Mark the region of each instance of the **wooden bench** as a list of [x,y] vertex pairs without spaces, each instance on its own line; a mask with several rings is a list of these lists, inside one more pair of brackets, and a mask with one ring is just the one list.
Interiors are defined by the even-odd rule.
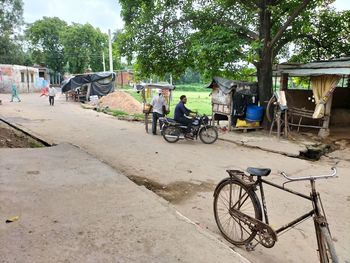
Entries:
[[[314,111],[305,109],[303,108],[296,108],[292,107],[287,110],[289,117],[288,125],[297,127],[297,132],[299,132],[300,128],[300,127],[311,128],[319,129],[323,128],[323,125],[324,117],[319,119],[314,119],[312,118],[314,113]],[[319,121],[319,125],[318,126],[314,125],[302,124],[303,119],[306,119],[318,120]],[[298,122],[296,123],[294,123],[294,118],[298,118]]]

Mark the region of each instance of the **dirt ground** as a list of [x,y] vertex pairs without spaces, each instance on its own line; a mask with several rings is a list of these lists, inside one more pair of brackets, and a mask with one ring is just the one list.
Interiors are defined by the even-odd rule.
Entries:
[[[23,94],[23,104],[4,104],[1,115],[40,137],[54,143],[70,142],[81,147],[88,152],[104,161],[130,178],[136,183],[144,185],[169,201],[182,213],[204,229],[208,230],[233,249],[254,263],[267,262],[317,262],[316,243],[312,220],[308,220],[280,237],[274,248],[268,249],[258,246],[253,252],[248,252],[243,248],[232,246],[222,238],[214,221],[212,204],[214,187],[222,179],[226,177],[226,169],[237,169],[244,170],[249,166],[272,168],[272,172],[268,179],[276,183],[284,183],[278,171],[285,171],[290,174],[299,176],[325,174],[330,172],[330,167],[337,164],[339,176],[337,179],[317,181],[317,188],[321,194],[336,247],[341,262],[350,262],[350,235],[350,195],[348,190],[350,183],[350,153],[346,145],[341,151],[333,152],[317,161],[310,161],[240,146],[221,141],[211,145],[205,145],[197,141],[182,141],[176,144],[168,144],[159,136],[153,136],[145,133],[143,124],[120,121],[105,114],[83,109],[77,104],[58,99],[54,107],[50,107],[35,96]],[[271,225],[276,228],[284,224],[310,209],[310,203],[266,186],[267,203]],[[292,189],[308,194],[309,186],[305,181],[289,185]]]
[[19,131],[0,121],[0,148],[30,148],[43,147],[44,145],[30,137]]

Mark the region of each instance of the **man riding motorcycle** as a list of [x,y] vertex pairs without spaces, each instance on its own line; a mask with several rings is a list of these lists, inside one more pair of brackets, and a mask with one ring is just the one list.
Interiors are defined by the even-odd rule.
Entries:
[[180,123],[185,126],[187,126],[187,130],[186,130],[189,137],[191,137],[191,130],[193,119],[186,117],[190,115],[190,113],[196,113],[185,107],[186,102],[187,104],[187,99],[185,95],[181,95],[183,96],[180,96],[180,100],[178,104],[176,105],[174,113],[174,120],[179,123]]

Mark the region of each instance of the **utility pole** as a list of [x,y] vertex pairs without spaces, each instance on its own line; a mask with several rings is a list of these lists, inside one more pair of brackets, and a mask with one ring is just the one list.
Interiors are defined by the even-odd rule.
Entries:
[[111,31],[109,28],[108,32],[109,40],[109,60],[110,68],[110,72],[113,72],[113,65],[112,50],[112,44],[111,35]]
[[105,72],[106,71],[105,62],[105,58],[104,51],[102,51],[102,56],[103,62],[102,60],[103,66],[103,71]]

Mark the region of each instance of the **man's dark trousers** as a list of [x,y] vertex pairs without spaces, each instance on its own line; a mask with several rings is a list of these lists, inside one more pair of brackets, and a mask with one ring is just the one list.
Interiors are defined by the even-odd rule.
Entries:
[[[153,112],[152,119],[152,133],[155,134],[156,134],[157,128],[157,123],[159,118],[162,117],[163,117],[163,115],[157,112]],[[161,128],[161,122],[160,124],[160,130]]]
[[186,132],[189,133],[191,132],[191,129],[193,120],[185,117],[180,117],[180,118],[176,120],[178,122],[182,124],[183,125],[187,126],[187,128]]

